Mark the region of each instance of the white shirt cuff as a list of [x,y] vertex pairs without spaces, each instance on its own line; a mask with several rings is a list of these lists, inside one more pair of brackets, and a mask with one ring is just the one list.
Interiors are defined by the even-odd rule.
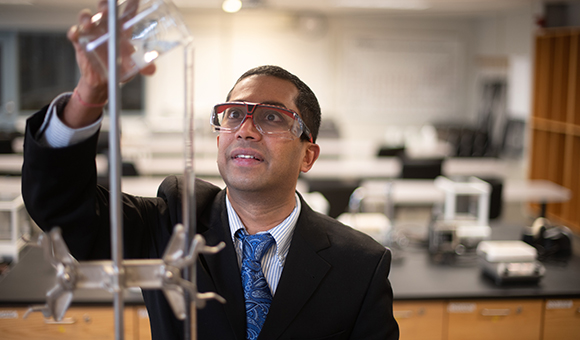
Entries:
[[43,124],[38,132],[37,137],[42,145],[54,148],[58,148],[70,146],[81,142],[93,136],[99,129],[102,123],[103,115],[94,123],[88,126],[78,129],[74,129],[67,126],[62,122],[57,113],[62,111],[73,93],[69,92],[60,95],[53,100],[49,107]]

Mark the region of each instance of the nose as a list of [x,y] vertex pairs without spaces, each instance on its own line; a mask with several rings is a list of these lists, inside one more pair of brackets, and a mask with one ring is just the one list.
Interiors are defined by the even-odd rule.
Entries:
[[253,120],[253,116],[249,115],[244,119],[244,120],[241,125],[236,132],[236,138],[247,139],[260,139],[262,135],[258,129],[255,125]]

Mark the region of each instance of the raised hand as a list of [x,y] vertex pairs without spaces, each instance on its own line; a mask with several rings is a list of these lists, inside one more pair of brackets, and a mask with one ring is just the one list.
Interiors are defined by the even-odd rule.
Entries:
[[[102,113],[102,109],[107,102],[108,94],[108,81],[105,66],[98,63],[88,54],[96,52],[87,52],[80,40],[82,36],[92,35],[99,36],[106,34],[107,30],[108,0],[100,0],[98,4],[98,12],[94,15],[87,9],[80,11],[78,17],[78,25],[72,26],[67,33],[67,37],[71,42],[75,50],[76,60],[79,67],[81,76],[72,97],[62,113],[61,119],[68,127],[77,128],[89,125],[98,120]],[[129,41],[132,32],[125,31],[120,35],[119,50],[122,62],[121,69],[133,66],[131,58],[133,48]],[[121,24],[134,16],[137,10],[138,0],[127,0],[124,11],[120,16]],[[155,73],[155,64],[150,64],[141,70],[140,74],[149,75]],[[101,59],[106,61],[106,41],[99,52],[105,51]],[[100,16],[101,20],[97,20]]]

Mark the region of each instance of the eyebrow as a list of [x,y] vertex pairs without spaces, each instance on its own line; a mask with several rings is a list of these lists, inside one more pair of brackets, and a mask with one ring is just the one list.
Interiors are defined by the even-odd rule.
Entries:
[[284,104],[279,102],[273,101],[265,101],[267,102],[262,102],[262,104],[266,104],[269,105],[282,107],[288,109]]
[[[287,107],[283,103],[275,101],[265,101],[260,103],[260,104],[264,104],[268,105],[277,106],[290,110],[292,110]],[[231,102],[249,102],[243,99],[230,99]]]

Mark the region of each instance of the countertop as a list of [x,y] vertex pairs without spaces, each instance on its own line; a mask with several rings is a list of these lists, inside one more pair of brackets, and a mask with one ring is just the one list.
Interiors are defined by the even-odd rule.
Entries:
[[[494,280],[483,274],[478,258],[474,256],[464,258],[456,257],[457,261],[449,263],[437,263],[433,261],[425,246],[406,246],[403,250],[394,249],[395,254],[389,277],[393,287],[395,300],[442,299],[513,298],[580,298],[580,257],[577,250],[568,260],[549,259],[542,262],[546,269],[545,275],[537,283],[509,283],[499,286],[495,284]],[[518,224],[505,224],[491,223],[491,240],[520,240],[522,235],[522,226]],[[572,243],[578,243],[575,238]]]
[[[434,263],[426,250],[419,246],[409,246],[402,250],[396,250],[389,278],[392,284],[395,300],[446,299],[509,298],[580,298],[580,256],[574,254],[567,262],[545,261],[546,273],[539,283],[525,284],[513,284],[498,286],[489,278],[484,276],[475,258],[444,264]],[[44,258],[40,248],[28,246],[22,250],[20,261],[0,277],[0,305],[27,304],[45,304],[45,293],[53,287],[55,280],[55,270]],[[104,290],[77,290],[74,294],[73,304],[103,304],[112,302],[112,294]],[[517,230],[500,227],[493,227],[492,238],[499,239],[514,239],[517,235]],[[125,294],[126,304],[143,304],[140,289],[128,289]]]

